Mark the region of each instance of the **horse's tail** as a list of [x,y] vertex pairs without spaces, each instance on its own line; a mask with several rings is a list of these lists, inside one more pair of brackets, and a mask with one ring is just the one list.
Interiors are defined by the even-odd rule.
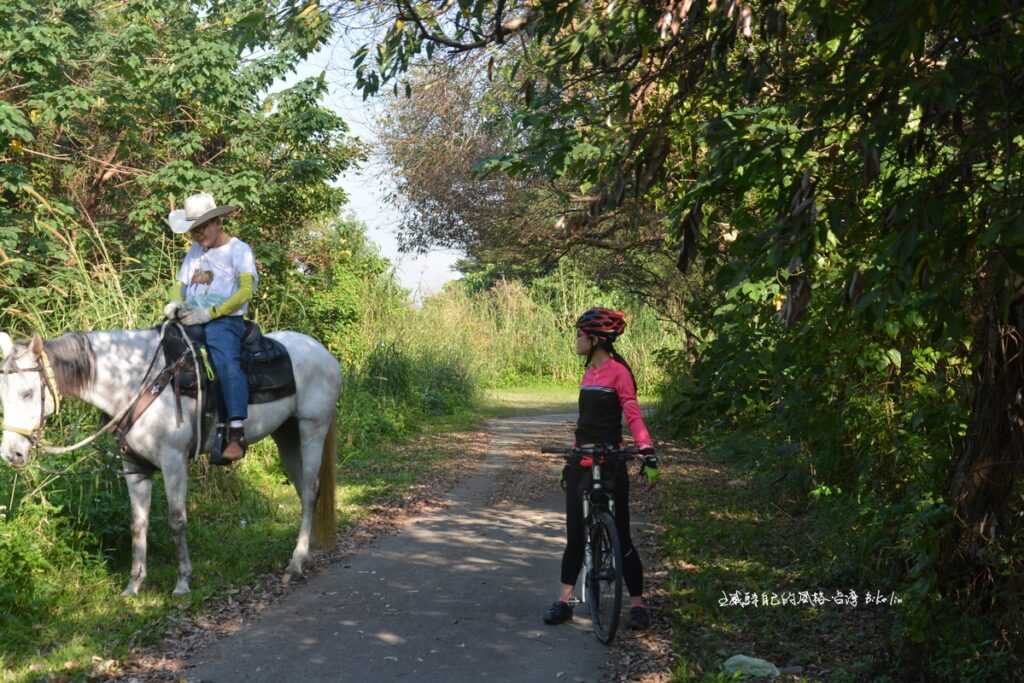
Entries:
[[336,544],[337,520],[335,504],[337,453],[336,421],[333,417],[324,442],[319,473],[319,480],[317,500],[314,510],[313,521],[313,537],[315,545],[322,550],[332,550]]

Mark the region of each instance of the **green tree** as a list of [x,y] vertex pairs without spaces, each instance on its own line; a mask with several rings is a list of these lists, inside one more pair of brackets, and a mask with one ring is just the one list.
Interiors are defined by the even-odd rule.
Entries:
[[288,272],[290,235],[306,223],[335,216],[346,199],[343,190],[328,184],[361,155],[342,119],[319,103],[327,88],[322,74],[273,93],[273,87],[330,36],[331,21],[315,4],[278,3],[266,0],[140,1],[98,4],[80,0],[12,1],[0,4],[0,218],[0,310],[23,320],[14,325],[42,327],[38,310],[80,308],[96,311],[96,324],[141,324],[126,312],[104,322],[95,280],[114,274],[114,290],[129,298],[162,286],[171,277],[179,246],[170,244],[163,218],[188,195],[201,189],[244,209],[231,228],[255,245],[269,292],[276,276]]

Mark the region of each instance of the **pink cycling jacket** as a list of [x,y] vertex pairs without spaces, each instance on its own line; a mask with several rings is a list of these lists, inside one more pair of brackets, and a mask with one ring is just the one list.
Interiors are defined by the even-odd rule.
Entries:
[[653,443],[645,423],[637,400],[634,382],[626,366],[612,357],[598,367],[588,367],[580,383],[579,416],[576,432],[576,444],[620,444],[622,440],[622,417],[624,413],[631,433],[638,448],[651,447]]

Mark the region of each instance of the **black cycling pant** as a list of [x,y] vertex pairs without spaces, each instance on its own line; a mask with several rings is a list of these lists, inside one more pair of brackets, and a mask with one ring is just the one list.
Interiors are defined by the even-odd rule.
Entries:
[[[569,464],[565,471],[567,539],[561,567],[561,580],[563,584],[574,585],[582,568],[586,529],[583,513],[583,494],[590,488],[592,481],[592,469]],[[629,504],[629,483],[625,464],[621,464],[615,469],[611,479],[614,486],[615,520],[623,555],[623,575],[630,596],[641,596],[643,592],[643,567],[637,551],[632,542],[630,531]],[[606,467],[605,478],[609,475]]]

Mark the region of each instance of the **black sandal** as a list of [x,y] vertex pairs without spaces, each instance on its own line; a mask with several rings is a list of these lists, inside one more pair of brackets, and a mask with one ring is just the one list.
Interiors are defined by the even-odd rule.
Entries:
[[543,619],[544,623],[554,625],[560,624],[573,619],[573,607],[564,602],[556,601],[545,611]]
[[628,627],[632,630],[644,630],[650,627],[651,623],[651,619],[649,611],[646,607],[642,606],[630,608]]

